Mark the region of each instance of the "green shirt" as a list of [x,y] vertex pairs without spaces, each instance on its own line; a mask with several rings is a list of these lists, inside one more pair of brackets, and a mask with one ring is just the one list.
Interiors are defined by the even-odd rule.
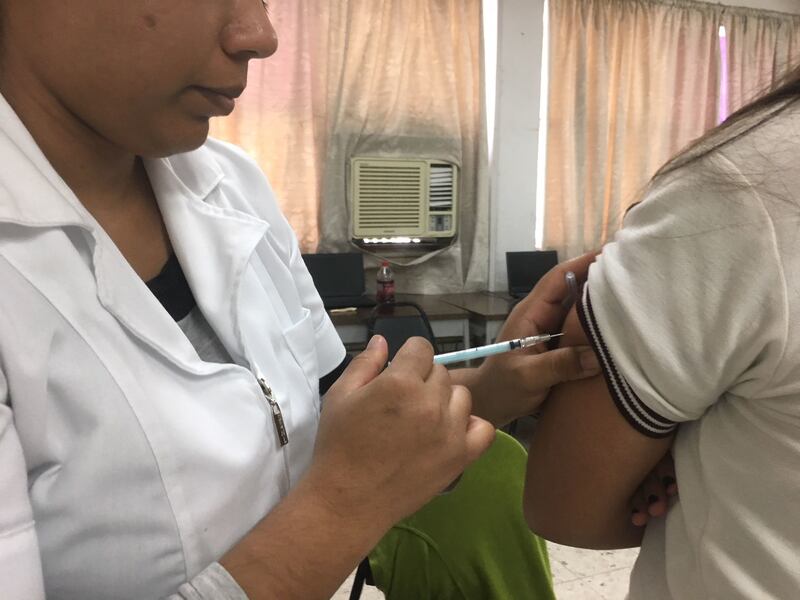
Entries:
[[555,599],[545,542],[531,533],[523,517],[522,506],[526,454],[519,442],[499,431],[496,441],[487,453],[466,470],[454,491],[437,497],[419,511],[391,529],[369,556],[370,564],[376,584],[390,600],[480,600]]

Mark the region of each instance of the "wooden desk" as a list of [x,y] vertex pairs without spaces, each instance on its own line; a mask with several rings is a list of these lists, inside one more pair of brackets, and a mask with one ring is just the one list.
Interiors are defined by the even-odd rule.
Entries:
[[515,300],[505,294],[486,292],[473,292],[475,293],[456,294],[445,296],[447,302],[470,313],[470,333],[479,339],[478,345],[493,343],[514,304]]
[[[470,323],[470,313],[466,310],[445,300],[450,295],[397,294],[396,300],[416,303],[424,310],[427,315],[437,339],[443,342],[452,341],[457,341],[459,346],[463,348],[469,347]],[[348,350],[354,351],[363,349],[367,341],[367,320],[373,308],[364,307],[354,310],[338,311],[340,310],[329,311],[330,316],[337,331]],[[401,316],[405,314],[414,314],[413,308],[397,307],[397,314]]]

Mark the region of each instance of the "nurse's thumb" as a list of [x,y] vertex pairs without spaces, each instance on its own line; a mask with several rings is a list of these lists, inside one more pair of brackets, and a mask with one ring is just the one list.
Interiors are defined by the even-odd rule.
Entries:
[[386,341],[381,335],[376,335],[371,338],[365,350],[353,359],[331,389],[332,392],[335,387],[337,393],[347,394],[362,387],[374,379],[385,367],[388,356],[388,346]]

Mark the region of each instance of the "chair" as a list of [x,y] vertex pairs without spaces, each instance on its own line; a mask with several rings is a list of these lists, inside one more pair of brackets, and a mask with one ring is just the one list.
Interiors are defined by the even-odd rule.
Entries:
[[[495,442],[488,452],[466,470],[454,491],[437,497],[416,513],[394,526],[369,554],[369,565],[376,586],[384,593],[387,600],[505,600],[510,599],[555,600],[545,541],[530,532],[523,516],[522,506],[526,453],[518,441],[499,431]],[[359,598],[360,585],[350,598]]]
[[386,339],[388,346],[388,361],[392,360],[399,349],[410,337],[418,336],[426,338],[434,348],[434,352],[438,353],[435,335],[426,313],[419,305],[413,302],[398,302],[379,304],[373,308],[367,320],[367,328],[369,338],[378,333]]
[[[427,315],[423,309],[416,303],[407,301],[398,301],[389,303],[382,303],[375,306],[371,311],[367,321],[368,338],[380,333],[386,340],[388,347],[388,361],[392,360],[399,349],[409,337],[419,336],[428,340],[434,348],[434,353],[438,353],[435,335]],[[353,600],[358,600],[361,596],[364,585],[375,585],[368,558],[364,559],[357,569],[349,598]]]

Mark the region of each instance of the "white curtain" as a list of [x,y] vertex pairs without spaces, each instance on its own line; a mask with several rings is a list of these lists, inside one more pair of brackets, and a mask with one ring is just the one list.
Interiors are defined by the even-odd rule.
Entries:
[[800,17],[679,0],[550,0],[550,68],[544,242],[565,258],[599,247],[611,238],[620,225],[625,211],[638,197],[652,175],[668,158],[716,124],[720,79],[719,26],[724,24],[729,29],[731,109],[739,108],[744,101],[782,75],[800,50],[796,39],[800,30]]
[[351,155],[418,156],[450,160],[460,166],[460,217],[458,242],[452,247],[423,264],[395,269],[398,291],[413,293],[442,293],[485,288],[488,276],[488,197],[486,135],[482,89],[481,0],[295,0],[271,3],[271,13],[281,44],[276,56],[251,66],[249,89],[233,116],[213,123],[212,135],[238,143],[255,156],[268,174],[305,251],[351,251],[347,195],[347,164]]

